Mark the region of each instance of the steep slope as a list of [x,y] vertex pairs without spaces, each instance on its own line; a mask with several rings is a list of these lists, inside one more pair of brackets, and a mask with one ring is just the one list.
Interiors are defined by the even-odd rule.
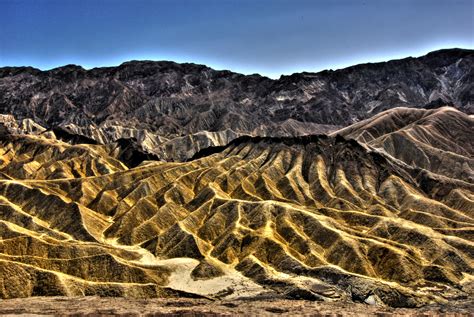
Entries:
[[78,66],[70,65],[46,71],[23,67],[6,67],[0,69],[0,113],[13,115],[17,120],[30,119],[48,129],[60,127],[74,134],[83,135],[103,144],[122,139],[134,139],[142,149],[155,154],[166,160],[185,160],[204,147],[224,145],[241,135],[264,136],[290,136],[323,133],[370,117],[385,110],[400,106],[421,108],[449,104],[469,114],[473,112],[473,50],[452,49],[434,52],[419,58],[409,58],[382,63],[358,65],[341,70],[294,74],[274,80],[257,75],[246,76],[226,71],[216,71],[203,65],[181,64],[170,62],[133,61],[114,67],[86,70]]
[[[336,300],[348,297],[356,301],[382,302],[388,305],[412,307],[431,302],[473,296],[474,244],[472,233],[474,225],[474,186],[471,182],[448,178],[441,181],[384,154],[377,153],[354,141],[347,141],[341,137],[311,136],[296,138],[238,138],[223,148],[208,149],[198,154],[195,159],[185,163],[145,162],[132,169],[121,166],[104,145],[71,145],[54,139],[42,140],[43,136],[4,136],[1,145],[4,153],[15,152],[2,164],[1,171],[5,176],[0,182],[0,282],[1,298],[37,295],[73,295],[96,294],[147,297],[193,294],[215,298],[269,295],[296,298]],[[25,158],[38,162],[33,168],[16,169]],[[80,153],[83,164],[76,164],[74,160]],[[64,176],[56,178],[58,167]]]
[[414,167],[422,168],[449,178],[454,178],[474,184],[474,142],[473,138],[474,128],[474,116],[467,115],[451,107],[443,107],[437,109],[429,110],[421,109],[399,108],[388,110],[373,117],[332,133],[332,135],[341,135],[347,138],[353,138],[370,146],[386,153]]

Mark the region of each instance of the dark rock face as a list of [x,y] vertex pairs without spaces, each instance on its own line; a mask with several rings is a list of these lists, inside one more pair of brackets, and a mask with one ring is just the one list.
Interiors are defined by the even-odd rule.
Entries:
[[[44,72],[30,67],[6,67],[0,69],[0,113],[14,115],[17,120],[28,118],[47,128],[62,127],[74,133],[84,135],[103,144],[123,138],[135,138],[142,148],[165,159],[176,160],[187,159],[202,147],[224,145],[239,135],[288,136],[327,132],[334,126],[346,126],[388,109],[401,106],[418,108],[449,104],[468,114],[474,113],[474,70],[474,50],[451,49],[433,52],[420,58],[409,58],[382,63],[359,65],[340,70],[315,73],[298,73],[275,80],[257,75],[246,76],[228,71],[217,71],[202,65],[169,62],[131,61],[119,66],[86,70],[79,66],[69,65]],[[176,142],[187,144],[185,153],[170,153],[165,148],[176,148]],[[218,134],[194,137],[195,133],[209,131]],[[182,140],[185,135],[191,140]]]

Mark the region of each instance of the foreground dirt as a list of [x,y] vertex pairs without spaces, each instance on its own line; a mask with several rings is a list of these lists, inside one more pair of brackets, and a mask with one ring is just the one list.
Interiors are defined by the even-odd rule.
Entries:
[[228,301],[213,301],[202,299],[183,298],[179,299],[133,299],[97,297],[35,297],[4,300],[0,300],[0,315],[29,315],[44,316],[53,315],[86,316],[109,315],[154,316],[228,316],[236,315],[257,316],[279,315],[304,316],[423,316],[472,316],[474,311],[474,300],[451,303],[444,306],[427,306],[416,309],[399,309],[346,302],[321,302],[297,300],[256,300],[252,299]]

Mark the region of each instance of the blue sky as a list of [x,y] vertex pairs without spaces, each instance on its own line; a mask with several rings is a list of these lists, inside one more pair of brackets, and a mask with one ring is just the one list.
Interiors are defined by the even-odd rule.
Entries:
[[0,66],[28,65],[44,69],[48,69],[67,64],[79,64],[86,68],[115,65],[134,59],[168,60],[205,64],[217,69],[227,69],[248,74],[256,72],[276,79],[281,74],[339,68],[359,63],[381,61],[409,56],[419,56],[436,49],[453,47],[474,48],[474,0],[311,0],[194,0],[0,0]]

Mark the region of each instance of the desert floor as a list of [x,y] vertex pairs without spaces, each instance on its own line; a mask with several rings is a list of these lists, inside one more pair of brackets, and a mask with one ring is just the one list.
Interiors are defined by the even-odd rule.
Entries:
[[348,302],[315,302],[299,300],[260,300],[251,299],[227,301],[213,301],[202,299],[183,298],[179,299],[168,298],[164,299],[136,299],[93,297],[33,297],[4,300],[0,300],[0,315],[5,316],[11,315],[34,316],[61,315],[88,316],[108,315],[157,316],[231,316],[235,315],[260,316],[274,315],[295,316],[420,316],[465,316],[474,315],[474,300],[453,303],[443,306],[434,305],[415,309],[380,307]]

